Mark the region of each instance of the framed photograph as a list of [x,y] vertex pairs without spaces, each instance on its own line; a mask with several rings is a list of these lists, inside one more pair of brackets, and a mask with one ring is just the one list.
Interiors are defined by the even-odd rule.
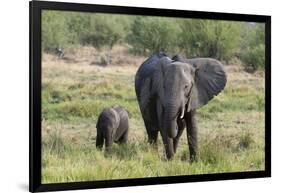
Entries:
[[40,1],[30,1],[30,191],[35,192],[145,185],[267,177],[271,177],[271,84],[271,16],[147,8],[143,8]]

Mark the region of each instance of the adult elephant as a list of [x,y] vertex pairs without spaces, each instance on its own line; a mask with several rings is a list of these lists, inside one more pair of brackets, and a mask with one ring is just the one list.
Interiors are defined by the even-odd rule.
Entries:
[[161,134],[165,148],[167,159],[171,159],[176,151],[179,139],[185,127],[187,128],[187,136],[190,153],[190,158],[192,162],[196,157],[197,149],[197,136],[196,109],[208,103],[212,98],[223,90],[226,84],[226,74],[223,65],[217,60],[210,58],[204,58],[186,59],[179,56],[175,56],[171,59],[164,53],[160,52],[149,57],[139,68],[135,77],[135,89],[137,98],[144,122],[148,136],[149,143],[156,144],[159,130]]

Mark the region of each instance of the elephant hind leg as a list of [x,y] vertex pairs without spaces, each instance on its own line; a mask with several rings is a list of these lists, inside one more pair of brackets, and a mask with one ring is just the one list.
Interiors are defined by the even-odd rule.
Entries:
[[149,144],[154,145],[158,144],[157,143],[158,134],[158,130],[155,129],[152,122],[146,119],[144,119],[144,122],[148,136],[148,140]]
[[150,130],[148,133],[148,142],[153,145],[157,146],[158,131],[156,130]]
[[107,132],[105,135],[105,145],[106,151],[110,150],[110,149],[113,144],[113,139],[110,132]]
[[154,98],[153,97],[148,105],[148,108],[143,111],[142,110],[142,114],[145,126],[148,136],[148,140],[149,144],[157,146],[157,142],[158,134],[159,130],[157,129],[159,125],[158,124],[158,114],[157,110],[156,105],[157,100]]
[[128,141],[128,130],[126,130],[122,136],[118,139],[117,143],[120,144],[126,144]]

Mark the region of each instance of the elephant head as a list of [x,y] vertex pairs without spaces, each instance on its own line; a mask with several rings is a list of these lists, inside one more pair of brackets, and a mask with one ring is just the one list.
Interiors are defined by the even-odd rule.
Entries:
[[173,60],[165,56],[160,59],[152,77],[153,91],[152,91],[159,99],[162,106],[163,124],[164,129],[170,138],[175,138],[177,134],[177,123],[178,119],[182,119],[184,117],[185,113],[198,108],[206,104],[225,87],[226,81],[226,74],[222,65],[219,61],[210,58],[184,59],[180,57],[173,57]]

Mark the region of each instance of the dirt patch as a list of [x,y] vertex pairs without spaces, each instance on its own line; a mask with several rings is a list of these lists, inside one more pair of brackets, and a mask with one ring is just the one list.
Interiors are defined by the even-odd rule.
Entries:
[[46,53],[43,54],[43,62],[58,62],[58,61],[71,64],[72,63],[86,63],[89,65],[96,65],[104,67],[111,66],[139,66],[145,59],[145,57],[141,56],[133,55],[128,52],[128,48],[125,46],[115,46],[110,50],[98,50],[93,47],[85,46],[79,46],[66,49],[65,48],[65,53],[63,58],[58,58],[57,55]]

